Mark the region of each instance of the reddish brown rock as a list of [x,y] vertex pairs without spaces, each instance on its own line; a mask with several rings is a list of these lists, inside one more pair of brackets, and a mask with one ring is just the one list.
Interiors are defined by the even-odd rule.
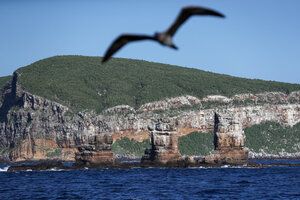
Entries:
[[76,166],[80,165],[89,166],[101,164],[113,164],[114,160],[113,153],[111,150],[91,151],[88,151],[84,150],[83,152],[76,153],[75,160],[76,158]]
[[205,157],[205,162],[212,164],[243,164],[247,163],[248,157],[248,150],[245,146],[245,135],[242,129],[242,125],[239,119],[240,119],[238,115],[233,114],[224,112],[225,113],[215,113],[215,122],[214,139],[215,151],[210,155]]
[[177,163],[181,158],[181,156],[178,149],[178,135],[176,127],[176,124],[168,119],[158,119],[153,127],[149,127],[150,133],[150,138],[152,146],[151,150],[146,150],[145,155],[143,156],[141,161],[142,165],[145,165],[150,164],[148,165],[164,164]]

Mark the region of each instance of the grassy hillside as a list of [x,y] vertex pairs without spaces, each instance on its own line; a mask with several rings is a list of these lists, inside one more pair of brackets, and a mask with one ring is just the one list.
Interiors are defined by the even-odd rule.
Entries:
[[238,93],[256,93],[268,91],[280,91],[288,93],[295,90],[300,90],[300,84],[292,84],[269,81],[245,79],[188,68],[148,62],[139,60],[123,59],[111,59],[107,64],[101,65],[101,57],[69,56],[55,56],[34,63],[30,65],[16,70],[21,74],[19,81],[26,90],[30,92],[71,107],[74,111],[89,110],[93,109],[98,112],[110,107],[122,104],[126,104],[134,107],[138,107],[145,103],[170,97],[188,94],[201,98],[210,94],[218,94],[227,96],[231,96]]

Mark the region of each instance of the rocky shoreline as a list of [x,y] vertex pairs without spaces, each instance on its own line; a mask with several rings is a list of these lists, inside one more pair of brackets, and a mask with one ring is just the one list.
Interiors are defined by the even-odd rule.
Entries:
[[57,170],[84,170],[89,169],[93,170],[98,169],[121,169],[144,168],[197,168],[210,168],[231,167],[256,168],[261,168],[265,165],[252,162],[245,165],[233,165],[211,164],[207,164],[203,163],[195,164],[183,162],[161,163],[157,163],[153,165],[147,165],[140,163],[131,162],[110,164],[106,164],[90,165],[89,167],[83,166],[71,165],[73,166],[66,166],[61,162],[43,162],[35,165],[26,165],[14,166],[10,166],[7,171],[34,171]]
[[16,171],[36,171],[59,170],[86,170],[109,169],[121,169],[144,168],[200,168],[225,168],[223,167],[230,168],[253,168],[276,167],[283,167],[281,166],[290,167],[300,167],[300,163],[288,163],[284,162],[274,163],[260,163],[252,161],[246,163],[242,165],[234,164],[220,164],[196,163],[190,163],[185,161],[165,163],[158,163],[150,165],[146,165],[139,162],[123,162],[111,164],[104,164],[90,165],[89,167],[76,165],[68,166],[64,165],[63,162],[55,161],[49,161],[47,162],[42,162],[13,166],[8,167],[7,171],[11,172]]

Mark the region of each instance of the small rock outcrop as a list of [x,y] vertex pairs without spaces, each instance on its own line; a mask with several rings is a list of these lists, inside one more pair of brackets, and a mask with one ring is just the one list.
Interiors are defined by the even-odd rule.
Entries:
[[85,166],[90,167],[88,166],[105,165],[112,165],[114,162],[114,158],[112,150],[113,139],[111,134],[107,133],[107,134],[96,135],[89,138],[89,140],[88,144],[85,144],[79,147],[78,146],[78,151],[75,155],[75,166]]
[[215,122],[214,139],[214,143],[215,149],[211,155],[205,157],[205,162],[211,164],[243,164],[247,163],[248,157],[248,150],[245,146],[245,136],[239,116],[234,116],[234,113],[215,113]]
[[146,150],[144,155],[141,160],[142,165],[162,165],[176,163],[181,159],[181,156],[178,149],[178,135],[175,122],[169,119],[158,119],[155,123],[153,127],[149,126],[150,134],[149,134],[151,142],[152,147],[150,150]]

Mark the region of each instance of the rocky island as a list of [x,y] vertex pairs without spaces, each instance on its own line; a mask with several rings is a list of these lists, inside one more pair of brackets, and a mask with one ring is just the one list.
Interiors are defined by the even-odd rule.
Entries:
[[[141,165],[146,166],[160,164],[187,166],[202,164],[246,164],[248,157],[255,158],[267,156],[292,157],[299,157],[300,146],[298,126],[300,121],[300,85],[243,79],[183,68],[146,62],[122,59],[113,59],[110,66],[98,66],[99,77],[106,80],[99,85],[95,80],[96,71],[85,75],[82,71],[84,65],[85,72],[94,69],[98,60],[94,58],[78,56],[59,56],[40,61],[16,71],[10,79],[4,83],[0,92],[0,154],[2,162],[10,162],[52,160],[68,161],[75,162],[75,166],[91,166],[101,163],[105,166],[114,165],[120,154],[113,152],[115,145],[125,137],[138,142],[149,140],[152,145],[141,157],[135,155],[135,160],[141,160]],[[280,151],[267,148],[263,144],[259,147],[251,145],[252,135],[247,136],[247,130],[252,127],[258,126],[267,122],[276,123],[287,130],[297,130],[279,140]],[[193,153],[193,155],[186,155],[181,151],[180,138],[188,136],[191,132],[195,132],[199,135],[210,132],[214,135],[210,143],[212,148],[209,154]],[[118,83],[115,77],[122,80],[118,73],[123,70],[137,82],[120,90],[110,87],[111,83],[108,77]],[[160,81],[154,76],[146,76],[159,71],[165,73],[164,88],[154,84]],[[76,87],[67,91],[62,90],[78,83],[68,78],[73,76],[77,77],[79,83],[88,85],[84,90],[80,87]],[[272,129],[268,128],[261,131],[258,136],[266,133],[269,139],[279,129],[272,125]],[[66,71],[53,74],[52,69],[59,70],[70,69],[71,65],[76,74],[65,75]],[[228,90],[224,87],[233,80],[243,82],[241,86],[231,85]],[[205,88],[200,84],[202,79],[209,83]],[[135,74],[137,70],[146,70],[147,74],[141,73]],[[204,144],[198,143],[198,149],[204,148]],[[176,78],[169,74],[177,72]],[[79,95],[89,92],[92,94],[83,96]],[[127,94],[116,93],[128,90]],[[126,83],[121,81],[120,89]],[[280,144],[291,145],[286,147]],[[249,81],[249,85],[243,85]],[[225,82],[219,83],[220,79]]]

